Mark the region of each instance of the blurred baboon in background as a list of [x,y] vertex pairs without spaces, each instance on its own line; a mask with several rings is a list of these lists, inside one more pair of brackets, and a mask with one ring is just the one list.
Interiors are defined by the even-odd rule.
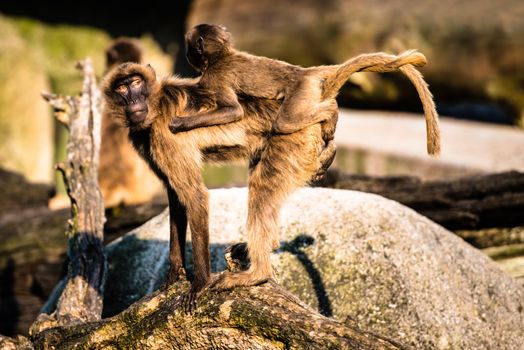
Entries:
[[[106,208],[122,204],[136,204],[149,201],[162,190],[162,185],[146,164],[134,150],[128,138],[128,131],[122,124],[118,122],[118,118],[111,118],[107,111],[103,107],[102,126],[102,134],[99,174],[99,182]],[[125,38],[121,38],[114,41],[106,50],[106,73],[115,66],[127,62],[142,63],[143,50],[138,40]]]
[[138,40],[134,39],[124,38],[119,38],[114,41],[106,50],[106,72],[112,68],[116,65],[127,62],[131,62],[140,63],[142,60],[143,50]]

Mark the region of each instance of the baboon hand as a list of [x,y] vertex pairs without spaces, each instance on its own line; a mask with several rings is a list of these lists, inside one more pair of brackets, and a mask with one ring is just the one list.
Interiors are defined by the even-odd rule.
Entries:
[[203,291],[210,286],[211,277],[201,280],[195,279],[193,282],[189,291],[181,296],[180,303],[184,312],[189,314],[193,313],[196,309],[198,300]]
[[189,130],[189,129],[186,124],[186,120],[182,117],[176,117],[172,118],[169,124],[169,128],[172,133],[175,133],[184,131]]

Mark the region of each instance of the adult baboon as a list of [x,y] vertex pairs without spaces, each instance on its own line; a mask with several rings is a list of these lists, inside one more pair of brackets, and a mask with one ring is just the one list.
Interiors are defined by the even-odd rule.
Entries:
[[[216,110],[219,102],[214,92],[200,85],[198,79],[167,78],[158,83],[152,67],[133,64],[123,64],[108,74],[103,84],[106,106],[113,116],[117,116],[127,123],[131,141],[137,150],[167,187],[170,211],[170,267],[168,283],[185,275],[185,260],[184,253],[187,223],[191,227],[194,262],[194,278],[191,289],[184,302],[193,306],[197,293],[210,282],[208,222],[208,193],[201,176],[200,169],[203,161],[223,162],[238,159],[249,159],[249,187],[247,228],[249,257],[252,264],[248,270],[236,273],[224,272],[213,283],[214,288],[225,289],[243,285],[254,285],[265,281],[273,276],[269,258],[271,251],[279,245],[277,227],[279,210],[283,201],[294,189],[307,183],[322,166],[321,162],[325,145],[320,123],[310,125],[292,134],[276,134],[272,132],[282,101],[257,98],[245,95],[239,96],[239,101],[244,113],[243,117],[233,122],[200,128],[185,132],[172,133],[168,127],[173,118]],[[347,76],[339,73],[335,66],[335,72],[324,80],[325,109],[321,113],[334,115],[338,113],[335,97]],[[431,137],[438,136],[438,129],[427,133]],[[430,144],[438,144],[438,140],[430,140]],[[385,66],[389,62],[379,62]],[[431,126],[438,127],[435,121]]]
[[[200,171],[203,161],[220,162],[241,159],[249,159],[249,212],[247,224],[251,263],[249,278],[243,280],[244,284],[259,283],[272,276],[269,255],[272,249],[278,245],[277,228],[278,211],[283,200],[294,189],[308,182],[320,167],[319,158],[324,146],[319,125],[313,125],[291,135],[271,135],[272,125],[280,105],[279,101],[245,97],[240,100],[246,116],[237,122],[173,134],[169,129],[169,124],[173,116],[215,108],[216,104],[212,94],[198,86],[196,79],[169,78],[157,83],[152,67],[135,64],[124,64],[112,71],[104,80],[103,87],[108,112],[124,121],[129,126],[129,136],[135,148],[167,187],[170,211],[170,265],[168,284],[185,275],[185,247],[186,227],[188,223],[191,228],[194,264],[194,278],[187,302],[191,305],[197,293],[209,282],[208,213],[208,193],[201,176]],[[337,113],[336,103],[332,103],[332,113]]]

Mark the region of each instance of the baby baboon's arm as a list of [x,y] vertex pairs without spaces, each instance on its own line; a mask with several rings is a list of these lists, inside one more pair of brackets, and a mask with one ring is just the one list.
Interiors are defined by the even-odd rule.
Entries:
[[244,113],[242,108],[238,101],[237,95],[232,88],[226,88],[216,95],[216,108],[205,112],[190,116],[182,116],[173,118],[170,123],[169,127],[172,132],[178,132],[191,130],[197,128],[225,124],[237,121],[243,117]]

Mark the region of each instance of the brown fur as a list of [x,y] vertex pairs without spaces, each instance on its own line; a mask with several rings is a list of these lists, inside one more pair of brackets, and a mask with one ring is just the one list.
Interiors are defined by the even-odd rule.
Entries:
[[[269,259],[270,251],[278,246],[278,212],[283,201],[294,189],[307,183],[318,170],[324,145],[320,125],[316,124],[290,135],[271,136],[271,130],[280,106],[280,101],[247,97],[239,99],[246,116],[237,122],[173,134],[168,127],[171,117],[216,108],[214,95],[197,84],[199,80],[172,78],[157,83],[152,68],[134,64],[125,64],[112,71],[105,79],[103,89],[106,99],[106,105],[112,116],[125,119],[125,110],[114,90],[123,78],[139,74],[147,82],[150,93],[148,102],[150,112],[140,124],[129,124],[129,136],[137,150],[167,186],[170,197],[171,218],[171,267],[169,277],[170,282],[177,279],[184,268],[185,217],[189,223],[192,235],[195,276],[193,284],[193,294],[209,282],[208,221],[208,193],[201,176],[200,169],[204,161],[221,162],[242,159],[250,159],[249,181],[248,248],[252,264],[248,271],[237,274],[223,274],[215,286],[222,288],[228,288],[238,285],[250,285],[262,282],[273,276]],[[338,113],[335,107],[332,113]]]
[[198,127],[222,124],[235,121],[241,118],[243,113],[236,95],[244,95],[272,99],[284,99],[273,127],[276,133],[290,133],[323,121],[323,133],[326,144],[333,139],[336,121],[330,121],[331,113],[325,113],[333,99],[351,74],[359,71],[388,72],[400,69],[414,84],[422,101],[427,120],[428,150],[429,154],[438,154],[440,150],[439,145],[438,117],[435,110],[432,97],[421,75],[413,66],[423,66],[427,62],[423,55],[413,50],[405,52],[398,56],[378,53],[360,55],[339,65],[304,68],[281,61],[253,55],[233,49],[231,34],[224,27],[216,25],[200,24],[186,34],[186,54],[189,62],[202,73],[200,85],[216,94],[217,109],[184,118],[175,118],[172,122],[172,131],[186,131]]
[[[128,131],[121,122],[109,115],[105,108],[103,108],[102,121],[102,131],[99,173],[99,182],[106,207],[116,206],[122,203],[127,205],[147,202],[162,190],[161,184],[145,162],[134,150],[128,138]],[[142,49],[138,40],[121,38],[114,41],[106,51],[106,70],[108,71],[116,65],[126,62],[133,62],[140,63],[142,59]]]

